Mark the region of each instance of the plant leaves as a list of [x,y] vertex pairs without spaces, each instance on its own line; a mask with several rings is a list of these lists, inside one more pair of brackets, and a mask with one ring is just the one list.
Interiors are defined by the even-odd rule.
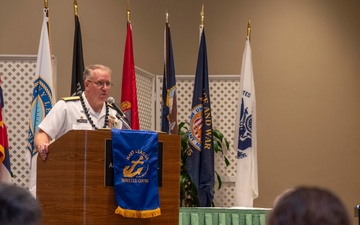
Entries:
[[[188,136],[189,126],[190,126],[189,122],[180,122],[178,125],[178,133],[181,138],[181,156],[180,187],[180,207],[195,207],[199,206],[199,202],[197,198],[197,190],[190,177],[187,171],[186,164],[188,144]],[[225,151],[229,149],[229,143],[220,130],[213,129],[212,133],[213,137],[213,149],[215,154],[220,154],[224,161],[227,168],[230,164],[230,162],[225,155]],[[222,187],[222,181],[220,175],[214,170],[218,184],[217,190]],[[211,206],[214,206],[213,202]]]

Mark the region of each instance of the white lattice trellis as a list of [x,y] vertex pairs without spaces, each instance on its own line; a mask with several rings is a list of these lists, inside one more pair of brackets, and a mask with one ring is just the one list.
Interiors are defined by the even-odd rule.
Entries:
[[14,176],[13,181],[15,184],[27,187],[29,179],[29,166],[26,159],[26,151],[30,113],[31,107],[33,83],[36,67],[36,56],[0,56],[0,73],[3,81],[2,85],[5,105],[3,109],[3,116],[7,127],[9,142],[9,148],[11,163],[11,168]]
[[140,129],[145,130],[154,130],[155,117],[154,110],[154,106],[155,102],[154,98],[155,94],[155,75],[136,67],[135,69],[136,75],[137,99],[138,97],[138,109],[139,117]]
[[[0,72],[3,82],[2,84],[5,106],[3,110],[3,115],[7,127],[11,165],[13,176],[13,183],[26,188],[28,187],[29,179],[29,165],[26,158],[28,138],[29,124],[33,87],[35,77],[37,56],[35,55],[0,55]],[[54,82],[56,83],[56,59],[53,55]]]
[[[215,195],[214,202],[216,206],[223,207],[231,207],[234,203],[234,178],[236,170],[236,152],[232,150],[235,124],[235,120],[237,109],[237,102],[240,79],[240,75],[220,75],[222,76],[209,75],[210,96],[213,122],[213,128],[221,131],[230,143],[230,150],[225,153],[230,162],[230,166],[226,168],[224,161],[219,155],[215,155],[215,171],[222,177],[223,185],[220,190],[215,190]],[[176,75],[177,95],[177,102],[178,122],[189,122],[194,85],[194,76],[184,75]],[[156,107],[156,129],[160,130],[161,103],[162,83],[162,76],[157,76],[156,91],[157,102]]]

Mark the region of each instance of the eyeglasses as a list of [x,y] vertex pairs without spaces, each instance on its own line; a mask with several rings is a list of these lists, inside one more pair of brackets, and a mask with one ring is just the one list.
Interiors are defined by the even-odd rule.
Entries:
[[109,87],[109,88],[113,86],[113,83],[112,83],[108,81],[104,82],[106,81],[96,81],[96,82],[89,80],[86,81],[93,83],[98,87],[102,87],[106,86],[104,87]]

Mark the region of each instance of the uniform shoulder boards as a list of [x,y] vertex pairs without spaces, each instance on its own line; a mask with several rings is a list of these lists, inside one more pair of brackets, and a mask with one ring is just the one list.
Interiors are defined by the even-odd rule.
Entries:
[[67,101],[73,101],[80,100],[80,96],[69,96],[71,97],[66,97],[62,98],[62,100]]

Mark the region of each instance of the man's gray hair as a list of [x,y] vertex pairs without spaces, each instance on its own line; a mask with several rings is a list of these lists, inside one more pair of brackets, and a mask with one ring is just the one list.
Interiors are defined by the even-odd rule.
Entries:
[[109,73],[111,76],[112,71],[109,67],[99,64],[92,64],[94,65],[90,65],[86,67],[83,73],[83,79],[84,81],[89,78],[92,74],[92,71],[96,70],[100,70],[105,71]]

